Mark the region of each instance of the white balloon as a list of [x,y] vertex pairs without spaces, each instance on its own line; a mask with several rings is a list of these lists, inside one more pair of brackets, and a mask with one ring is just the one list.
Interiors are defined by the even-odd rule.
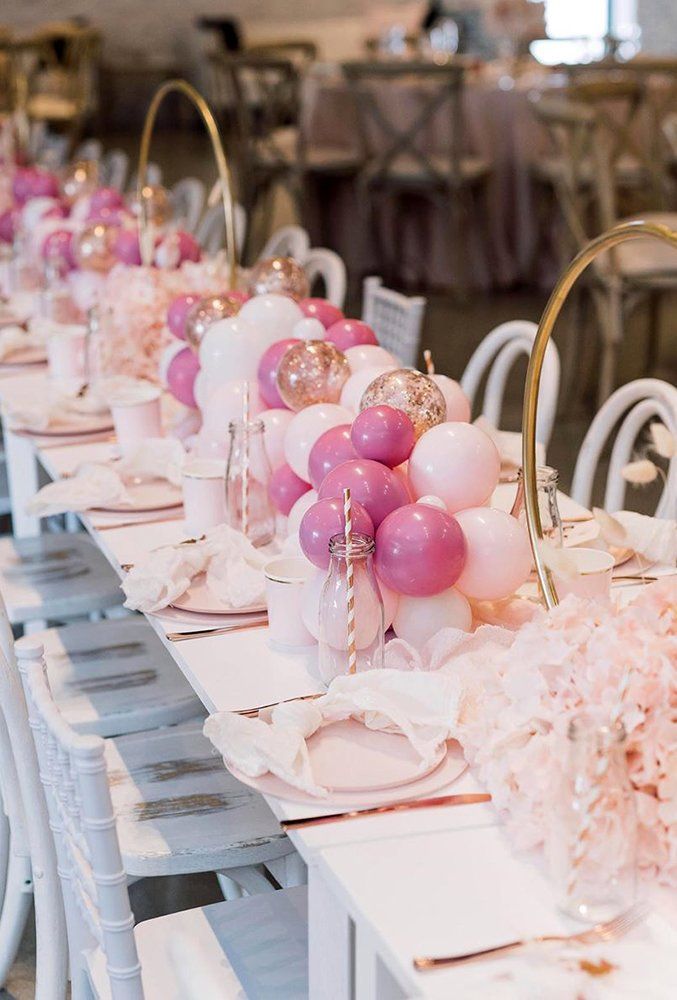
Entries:
[[160,357],[158,372],[159,378],[162,384],[166,386],[167,374],[169,366],[176,355],[186,348],[186,343],[180,340],[174,339],[163,351]]
[[282,542],[281,555],[287,556],[305,558],[300,543],[298,532],[288,535],[286,539]]
[[367,367],[386,366],[384,367],[397,366],[397,360],[390,352],[379,346],[371,344],[364,344],[348,348],[344,353],[349,362],[352,374]]
[[239,379],[256,381],[258,364],[261,355],[269,345],[265,336],[254,324],[247,322],[239,315],[216,321],[209,327],[200,345],[199,352],[201,368],[209,372],[210,379],[225,382]]
[[303,340],[324,340],[326,332],[324,325],[317,319],[313,317],[305,317],[294,326],[291,336]]
[[86,221],[89,213],[91,199],[91,195],[87,194],[83,195],[80,195],[71,206],[70,217],[73,221],[83,223]]
[[310,489],[297,500],[293,505],[288,514],[287,529],[289,533],[298,535],[300,524],[304,514],[318,499],[318,494],[316,490]]
[[[217,384],[210,379],[209,372],[201,367],[196,376],[194,384],[194,397],[198,407],[202,411],[206,408],[208,396]],[[179,344],[186,344],[182,341],[178,341]]]
[[470,422],[471,408],[470,403],[459,383],[444,374],[434,374],[430,377],[435,382],[445,398],[446,408],[446,421]]
[[391,365],[384,366],[371,366],[363,368],[350,375],[343,387],[340,399],[341,405],[351,410],[353,415],[359,412],[361,399],[369,384],[380,375],[387,371],[395,370],[395,366]]
[[[241,419],[243,409],[244,381],[237,380],[224,383],[215,388],[209,393],[203,413],[203,429],[206,435],[221,440],[228,440],[228,425],[231,421]],[[262,412],[264,405],[261,399],[256,381],[249,381],[249,411],[250,417]]]
[[23,225],[25,231],[30,232],[41,218],[47,212],[52,208],[60,204],[59,200],[53,197],[45,196],[40,196],[29,200],[24,206],[21,211],[21,217]]
[[393,627],[398,637],[409,643],[417,649],[421,649],[425,643],[441,629],[447,627],[453,627],[469,633],[472,628],[472,613],[468,600],[453,587],[436,595],[423,597],[401,595],[393,623]]
[[294,336],[293,331],[296,324],[305,317],[298,305],[289,297],[272,293],[268,293],[251,298],[245,302],[238,315],[243,321],[250,323],[257,328],[266,341],[264,349],[277,341]]
[[416,502],[422,504],[440,509],[446,511],[446,506],[443,500],[439,497],[432,495],[427,495],[418,499]]
[[273,472],[286,462],[284,450],[284,437],[288,427],[295,415],[292,411],[280,408],[273,408],[264,411],[261,415],[264,426],[264,444],[271,467]]
[[352,423],[353,413],[341,405],[328,403],[318,403],[307,407],[295,414],[286,431],[284,447],[286,461],[297,475],[306,482],[310,481],[308,462],[310,451],[317,440],[326,431],[341,424]]

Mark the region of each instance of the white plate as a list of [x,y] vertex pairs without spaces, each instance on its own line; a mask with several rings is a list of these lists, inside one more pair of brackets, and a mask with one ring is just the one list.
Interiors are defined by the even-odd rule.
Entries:
[[598,538],[601,530],[599,523],[592,518],[590,521],[572,522],[563,521],[563,547],[567,548],[571,547],[582,546]]
[[67,416],[61,417],[52,421],[47,429],[18,428],[19,432],[25,435],[40,437],[52,437],[75,436],[101,433],[113,430],[113,424],[110,414],[99,414],[95,415],[85,414],[81,416],[69,413]]
[[195,613],[211,615],[240,614],[258,612],[266,610],[266,605],[264,601],[254,605],[235,608],[220,601],[207,586],[205,574],[199,574],[192,580],[190,588],[182,595],[171,603],[170,607]]
[[138,513],[163,510],[182,506],[182,493],[181,489],[165,480],[154,479],[133,484],[126,487],[134,504],[114,503],[99,506],[91,509],[102,512],[129,513]]

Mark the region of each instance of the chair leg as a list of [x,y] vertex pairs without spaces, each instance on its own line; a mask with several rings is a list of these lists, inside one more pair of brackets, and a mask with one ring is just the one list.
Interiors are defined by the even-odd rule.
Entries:
[[467,216],[466,206],[463,201],[463,192],[454,191],[449,194],[450,199],[449,210],[449,220],[453,244],[453,257],[456,268],[456,279],[454,283],[458,299],[462,303],[467,302],[469,282],[468,278],[469,272],[467,264],[467,249],[464,238],[464,220]]
[[9,822],[2,803],[2,797],[0,794],[0,909],[3,902],[7,880],[9,860],[10,833]]
[[652,290],[649,295],[648,308],[648,327],[647,348],[645,366],[645,371],[647,375],[651,375],[656,369],[658,362],[660,339],[662,293],[658,290]]
[[230,901],[242,898],[243,894],[242,887],[225,873],[217,871],[216,876],[222,893],[226,901]]
[[617,357],[623,333],[623,320],[622,295],[620,287],[615,284],[607,286],[606,295],[602,294],[595,297],[601,331],[602,345],[602,353],[598,386],[597,408],[601,406],[612,393],[615,383]]
[[0,986],[4,985],[16,958],[33,901],[33,886],[30,859],[24,855],[10,854],[5,892],[0,919]]

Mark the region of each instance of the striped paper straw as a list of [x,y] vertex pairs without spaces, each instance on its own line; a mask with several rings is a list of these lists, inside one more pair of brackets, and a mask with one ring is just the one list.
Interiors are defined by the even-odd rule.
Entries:
[[249,520],[249,432],[248,428],[249,420],[249,384],[246,380],[243,387],[242,408],[243,432],[242,452],[241,495],[242,519],[242,534],[248,536]]
[[432,358],[432,354],[431,350],[425,349],[423,353],[427,374],[430,376],[435,374],[435,367]]
[[352,558],[352,513],[351,492],[349,488],[343,490],[344,504],[346,559],[347,599],[347,637],[348,659],[348,673],[353,675],[356,671],[357,662],[356,645],[355,608],[354,579],[354,572]]

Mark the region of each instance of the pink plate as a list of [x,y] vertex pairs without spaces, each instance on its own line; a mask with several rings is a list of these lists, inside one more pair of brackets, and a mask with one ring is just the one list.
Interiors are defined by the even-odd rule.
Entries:
[[101,414],[97,415],[85,414],[81,416],[74,414],[53,420],[47,429],[41,430],[26,428],[20,428],[20,433],[27,435],[39,437],[48,437],[75,436],[101,433],[113,430],[113,425],[110,414]]
[[242,614],[262,611],[266,610],[266,604],[263,602],[250,606],[235,608],[220,601],[207,586],[205,574],[199,574],[192,581],[190,588],[172,603],[170,607],[185,611],[203,614],[223,615],[228,614]]
[[44,364],[47,360],[46,352],[44,348],[40,347],[26,347],[28,348],[18,349],[12,352],[0,362],[0,367],[5,367],[9,368],[30,365]]
[[112,503],[93,508],[99,511],[131,513],[137,513],[169,509],[182,505],[182,492],[180,488],[164,480],[155,479],[143,481],[128,486],[128,491],[133,500],[133,504]]
[[261,793],[299,803],[319,805],[361,807],[384,805],[412,798],[430,795],[456,780],[467,768],[460,746],[452,740],[440,751],[440,759],[423,773],[417,770],[420,760],[404,736],[371,730],[352,720],[344,720],[322,728],[307,741],[313,773],[319,783],[331,789],[327,797],[320,799],[294,787],[270,773],[253,779],[233,767],[229,768],[235,777]]

